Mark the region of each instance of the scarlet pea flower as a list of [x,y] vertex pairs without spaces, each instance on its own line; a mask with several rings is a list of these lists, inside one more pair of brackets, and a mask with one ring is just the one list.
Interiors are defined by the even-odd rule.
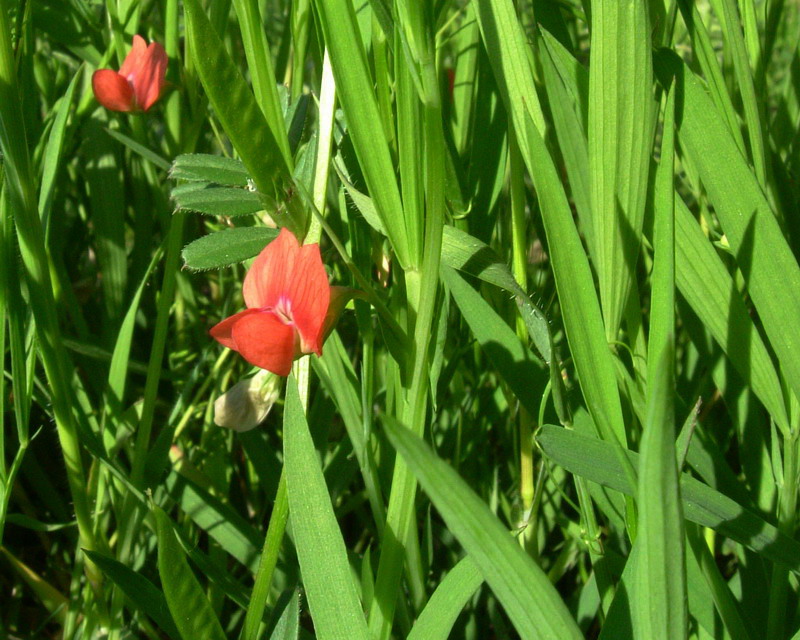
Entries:
[[[225,346],[239,352],[251,364],[281,376],[289,375],[293,360],[304,354],[315,353],[321,356],[325,335],[334,323],[327,317],[329,309],[334,313],[341,310],[337,304],[331,304],[331,290],[321,258],[318,244],[301,245],[291,232],[283,228],[276,239],[266,246],[255,259],[244,280],[243,294],[247,309],[225,319],[210,329],[211,336]],[[339,298],[337,287],[333,298]]]
[[159,98],[164,88],[167,63],[167,55],[162,45],[158,43],[152,43],[148,46],[142,36],[134,35],[132,47],[118,72],[110,69],[100,69],[93,74],[92,82],[94,94],[99,103],[110,110],[125,112],[147,111]]

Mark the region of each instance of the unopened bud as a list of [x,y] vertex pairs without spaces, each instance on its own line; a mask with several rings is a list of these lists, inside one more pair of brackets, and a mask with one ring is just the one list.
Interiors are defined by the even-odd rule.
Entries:
[[214,422],[219,426],[230,428],[239,432],[249,431],[265,420],[272,407],[280,396],[282,378],[266,370],[261,370],[255,375],[236,384],[216,400],[214,406]]

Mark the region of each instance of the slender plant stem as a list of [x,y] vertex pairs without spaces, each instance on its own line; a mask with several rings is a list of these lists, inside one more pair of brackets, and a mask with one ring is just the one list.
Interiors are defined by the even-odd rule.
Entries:
[[[516,138],[512,131],[509,137],[509,184],[511,215],[512,249],[512,269],[515,280],[523,290],[527,292],[527,257],[525,217],[524,176],[524,165]],[[534,499],[534,472],[532,430],[533,418],[521,404],[517,412],[519,431],[519,487],[522,510],[522,523],[528,522]],[[519,539],[521,544],[535,557],[538,552],[534,549],[536,542],[535,529],[526,527]],[[516,333],[522,343],[527,344],[528,334],[526,325],[520,314],[516,314]]]
[[[798,492],[798,456],[800,444],[800,431],[794,429],[784,443],[783,480],[779,500],[778,523],[779,528],[783,533],[792,538],[794,534],[796,519],[796,511]],[[780,564],[774,564],[772,572],[772,578],[770,582],[770,593],[767,632],[767,640],[776,640],[785,636],[789,568]]]

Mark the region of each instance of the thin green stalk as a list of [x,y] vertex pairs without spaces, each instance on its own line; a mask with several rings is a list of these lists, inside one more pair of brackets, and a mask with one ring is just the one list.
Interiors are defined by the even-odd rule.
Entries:
[[72,391],[69,385],[71,366],[62,344],[41,223],[35,194],[34,175],[29,157],[15,69],[16,65],[10,39],[11,32],[9,18],[11,7],[7,0],[0,0],[0,144],[4,157],[5,177],[15,214],[15,221],[38,338],[40,355],[52,392],[53,412],[64,457],[68,481],[79,530],[80,544],[89,549],[95,548],[86,484],[76,426],[72,412]]
[[[778,525],[780,530],[791,538],[794,536],[798,490],[798,459],[800,444],[800,432],[796,428],[784,442],[783,479],[779,500],[778,515]],[[786,619],[789,584],[789,568],[776,563],[773,567],[770,589],[767,631],[766,638],[770,640],[777,640],[785,636]]]
[[[167,55],[172,64],[177,64],[179,60],[179,27],[178,0],[166,0],[165,15],[165,40],[164,44]],[[175,151],[180,148],[181,134],[181,108],[180,95],[177,91],[168,96],[166,104],[166,128]]]
[[269,523],[250,601],[246,614],[242,636],[243,640],[256,640],[259,636],[259,629],[268,598],[273,575],[283,538],[288,517],[288,499],[286,487],[285,472],[282,470],[275,500]]
[[748,54],[735,0],[722,0],[722,4],[727,43],[733,56],[734,68],[741,96],[750,147],[751,158],[759,184],[766,190],[767,186],[767,163],[761,114],[762,110],[756,95]]
[[310,0],[299,0],[291,3],[292,43],[292,61],[291,92],[292,100],[297,100],[303,93],[306,56],[309,38],[311,13],[310,8]]
[[[155,328],[146,377],[142,407],[133,453],[131,477],[132,484],[138,488],[142,488],[146,461],[151,437],[157,395],[161,374],[169,324],[170,310],[174,301],[177,275],[183,238],[184,213],[179,212],[172,216],[168,235],[163,281],[157,305]],[[139,503],[135,497],[129,494],[123,503],[120,530],[120,543],[117,558],[124,564],[128,560],[143,513]]]
[[[515,279],[522,289],[527,291],[527,260],[524,182],[524,165],[516,138],[511,131],[509,138],[509,185],[511,216],[512,248],[512,272]],[[527,410],[520,405],[517,414],[519,433],[519,487],[522,511],[522,523],[528,522],[534,499],[534,473],[532,428],[534,424],[533,418]],[[535,557],[537,553],[536,547],[536,531],[527,527],[519,538],[521,544]],[[527,345],[528,339],[527,328],[521,315],[516,313],[516,332],[519,339]]]

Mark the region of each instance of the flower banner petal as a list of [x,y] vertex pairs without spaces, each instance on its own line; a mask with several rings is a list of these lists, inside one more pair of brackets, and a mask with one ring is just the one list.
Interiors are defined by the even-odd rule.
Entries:
[[321,259],[319,245],[311,244],[300,248],[291,273],[287,295],[291,301],[293,318],[301,339],[301,350],[305,353],[314,352],[321,356],[322,342],[322,329],[330,300],[330,287],[325,269]]
[[255,259],[244,280],[243,291],[244,300],[248,308],[270,308],[276,306],[279,300],[287,292],[290,275],[294,269],[294,262],[300,246],[294,235],[284,227],[276,239],[269,243]]

